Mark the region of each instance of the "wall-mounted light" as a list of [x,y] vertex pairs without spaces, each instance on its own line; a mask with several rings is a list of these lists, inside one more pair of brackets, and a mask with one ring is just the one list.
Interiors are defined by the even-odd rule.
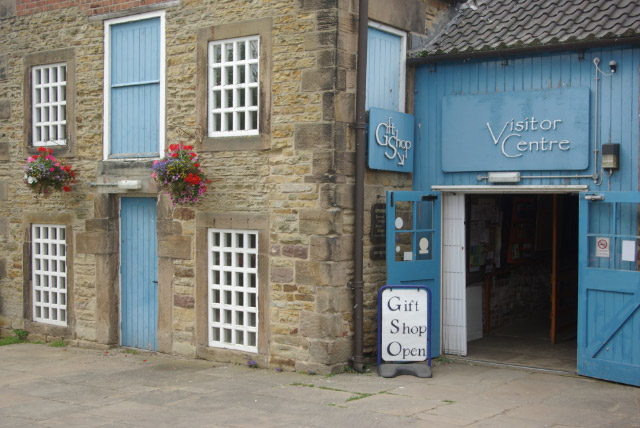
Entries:
[[611,60],[609,63],[610,70],[612,74],[616,72],[617,68],[617,62],[615,60]]
[[520,182],[520,172],[489,172],[487,178],[490,183],[516,183]]
[[620,148],[620,144],[615,143],[613,144],[602,144],[602,168],[607,169],[611,171],[620,169],[619,168]]

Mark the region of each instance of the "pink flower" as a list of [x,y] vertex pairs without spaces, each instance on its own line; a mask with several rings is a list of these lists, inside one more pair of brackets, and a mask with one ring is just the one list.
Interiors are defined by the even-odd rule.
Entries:
[[27,159],[27,163],[30,163],[34,161],[34,158],[30,157]]
[[50,171],[53,172],[55,170],[52,166],[52,168],[50,168]]

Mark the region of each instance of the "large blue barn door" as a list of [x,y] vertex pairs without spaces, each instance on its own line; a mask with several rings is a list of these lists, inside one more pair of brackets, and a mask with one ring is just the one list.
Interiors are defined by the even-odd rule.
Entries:
[[110,109],[110,157],[157,157],[159,152],[160,114],[160,49],[161,31],[160,18],[149,19],[124,23],[111,26]]
[[580,221],[578,336],[578,374],[640,386],[640,262],[639,258],[640,228],[640,194],[636,192],[599,192],[595,194],[582,194],[580,200]]
[[121,342],[122,346],[132,347],[150,350],[157,350],[158,299],[157,282],[158,277],[157,262],[156,213],[156,198],[121,198]]
[[387,192],[386,249],[387,271],[387,284],[394,285],[426,285],[431,292],[432,305],[430,318],[432,337],[431,350],[432,358],[440,355],[440,307],[441,247],[440,243],[441,235],[441,194],[412,191],[400,191],[396,192]]

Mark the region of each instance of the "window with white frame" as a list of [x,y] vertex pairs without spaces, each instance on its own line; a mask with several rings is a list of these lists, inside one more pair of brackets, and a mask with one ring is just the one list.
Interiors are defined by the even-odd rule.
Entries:
[[66,230],[64,226],[54,225],[43,225],[33,224],[32,229],[32,269],[33,299],[33,321],[63,326],[67,326],[67,277],[66,254]]
[[258,135],[259,103],[259,36],[251,36],[210,42],[208,46],[208,80],[209,84],[208,99],[208,137]]
[[66,63],[59,63],[32,67],[32,124],[33,146],[53,146],[66,144],[67,112],[66,113],[67,103],[66,91],[67,81],[67,68]]
[[209,346],[220,347],[257,353],[258,333],[258,233],[253,231],[209,229],[208,235],[208,318],[209,326],[208,330]]

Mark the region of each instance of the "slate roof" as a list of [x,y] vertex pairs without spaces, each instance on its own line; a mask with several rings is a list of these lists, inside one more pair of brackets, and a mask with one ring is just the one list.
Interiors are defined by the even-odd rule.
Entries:
[[529,47],[533,49],[542,46],[559,46],[570,43],[608,40],[619,40],[640,35],[640,0],[470,0],[457,5],[452,18],[421,50],[412,53],[412,57],[421,57],[510,50]]

